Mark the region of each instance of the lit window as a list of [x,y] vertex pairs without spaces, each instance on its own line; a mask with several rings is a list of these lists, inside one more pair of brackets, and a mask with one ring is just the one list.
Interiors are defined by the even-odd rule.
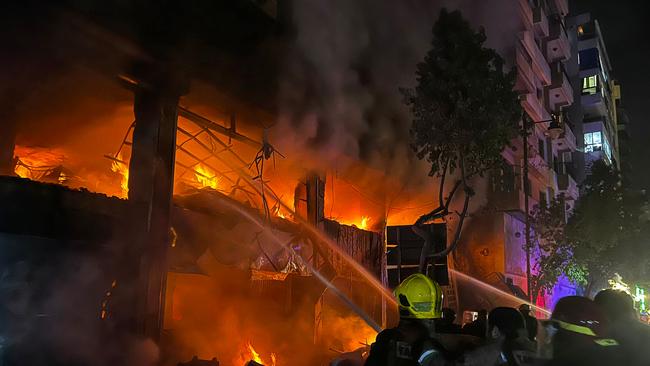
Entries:
[[609,143],[605,140],[603,145],[603,149],[609,161],[613,160],[612,159],[612,154],[611,149]]
[[609,158],[611,154],[611,151],[608,154],[609,146],[606,140],[600,131],[585,133],[584,138],[585,152],[590,152],[599,151],[603,150],[603,145],[605,145],[605,151]]
[[578,33],[580,36],[584,35],[584,27],[581,25],[579,25],[578,28]]
[[597,89],[598,79],[597,75],[594,75],[583,78],[582,89],[582,94],[587,94],[592,95],[597,93]]

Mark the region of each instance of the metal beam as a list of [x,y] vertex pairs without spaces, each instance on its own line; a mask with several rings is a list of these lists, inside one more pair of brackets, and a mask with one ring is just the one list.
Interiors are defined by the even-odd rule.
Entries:
[[254,140],[237,132],[232,124],[233,128],[228,128],[210,120],[180,105],[178,109],[179,116],[187,119],[195,123],[201,127],[209,129],[226,136],[230,139],[233,139],[258,149],[262,147],[262,143]]

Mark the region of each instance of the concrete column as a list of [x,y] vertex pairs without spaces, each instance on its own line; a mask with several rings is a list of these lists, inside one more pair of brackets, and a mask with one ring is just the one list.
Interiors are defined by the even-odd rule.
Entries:
[[16,114],[17,100],[12,90],[7,90],[0,93],[0,175],[13,175],[15,166],[14,155],[16,132]]
[[146,87],[135,90],[134,111],[136,123],[133,135],[132,155],[130,160],[129,199],[139,209],[135,224],[137,233],[135,242],[136,254],[140,258],[138,276],[139,287],[137,293],[137,333],[158,340],[163,326],[165,299],[165,289],[168,266],[168,251],[170,240],[170,214],[172,202],[177,124],[177,108],[180,93],[168,92],[167,87]]

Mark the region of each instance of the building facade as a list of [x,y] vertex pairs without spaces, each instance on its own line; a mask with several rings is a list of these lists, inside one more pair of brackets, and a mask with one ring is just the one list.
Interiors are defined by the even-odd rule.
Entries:
[[623,129],[619,122],[620,114],[618,110],[620,104],[621,92],[620,84],[611,76],[612,68],[599,23],[588,14],[582,14],[571,18],[569,22],[575,27],[578,49],[578,78],[579,82],[574,85],[580,96],[579,108],[581,108],[583,116],[582,127],[581,149],[584,155],[586,175],[588,173],[590,164],[597,160],[602,160],[617,169],[621,169],[621,150],[619,144],[619,130]]
[[[528,293],[527,282],[527,263],[525,249],[525,196],[528,196],[530,212],[537,205],[543,205],[563,194],[567,204],[567,211],[571,210],[579,194],[574,168],[578,143],[575,124],[571,118],[570,107],[577,99],[567,70],[576,59],[576,45],[568,33],[566,20],[569,10],[567,0],[518,0],[493,3],[518,22],[515,28],[499,28],[484,20],[489,45],[491,37],[509,40],[508,44],[497,49],[517,70],[516,90],[520,93],[521,105],[528,119],[528,162],[524,161],[524,137],[518,137],[503,152],[504,163],[502,168],[492,174],[487,192],[488,203],[482,212],[474,216],[464,235],[463,254],[456,260],[463,271],[514,294]],[[538,301],[541,306],[551,307],[557,298],[575,293],[575,288],[563,278],[552,293],[540,296]],[[459,288],[461,303],[470,304],[481,303],[481,299],[468,299]],[[531,259],[531,271],[535,272],[535,253]],[[528,173],[525,177],[524,164],[528,164]],[[488,303],[480,306],[498,305]]]

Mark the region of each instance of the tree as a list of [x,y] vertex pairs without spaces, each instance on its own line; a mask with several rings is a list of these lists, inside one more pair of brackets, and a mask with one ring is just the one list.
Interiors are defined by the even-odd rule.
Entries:
[[583,182],[581,195],[576,205],[575,211],[567,226],[567,237],[574,251],[574,259],[587,273],[585,293],[589,294],[600,285],[604,285],[617,272],[629,281],[644,280],[648,273],[648,263],[650,263],[650,251],[647,246],[648,223],[643,221],[647,201],[644,192],[635,191],[624,185],[618,172],[600,160],[591,165],[591,173]]
[[[426,240],[420,263],[421,272],[425,269],[430,258],[445,256],[455,249],[458,244],[464,220],[467,215],[470,198],[475,194],[469,182],[471,177],[481,175],[501,162],[501,152],[518,133],[518,123],[521,111],[517,93],[513,91],[515,79],[515,71],[504,72],[504,61],[495,50],[484,47],[486,36],[484,30],[474,31],[459,11],[449,12],[443,9],[433,28],[432,48],[426,55],[424,61],[417,65],[417,86],[413,89],[402,89],[405,101],[410,108],[413,117],[411,129],[412,147],[420,160],[424,159],[431,165],[429,175],[437,177],[439,182],[438,207],[420,217],[414,225],[414,230]],[[450,214],[450,204],[460,190],[465,194],[462,211],[453,213],[459,217],[456,231],[450,244],[445,251],[429,256],[432,238],[421,228],[424,224],[440,219],[446,219]],[[445,186],[452,178],[456,181],[449,187]]]
[[553,198],[549,204],[536,205],[531,213],[530,222],[534,234],[530,249],[534,260],[531,272],[529,292],[532,296],[532,302],[535,303],[539,294],[550,292],[561,277],[565,274],[573,283],[586,283],[584,268],[578,265],[574,259],[573,253],[574,249],[566,236],[566,204],[564,196],[561,195]]

